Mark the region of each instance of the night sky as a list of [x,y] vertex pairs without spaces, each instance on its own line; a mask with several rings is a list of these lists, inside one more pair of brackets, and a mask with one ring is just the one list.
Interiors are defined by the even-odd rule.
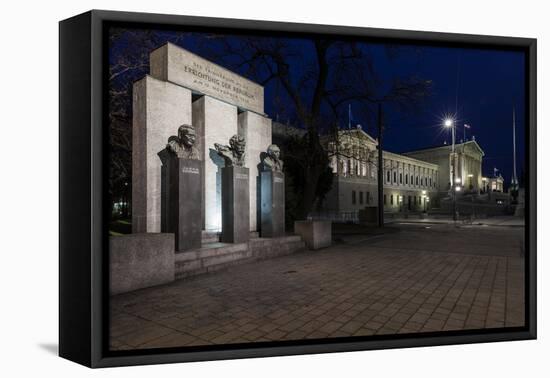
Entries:
[[[361,43],[361,48],[371,56],[376,77],[389,82],[395,77],[416,76],[432,81],[431,94],[413,111],[402,111],[390,106],[385,109],[385,122],[384,149],[397,153],[440,145],[451,142],[450,130],[442,128],[443,119],[448,115],[456,116],[457,132],[457,143],[463,138],[464,124],[472,126],[466,130],[466,137],[469,141],[473,135],[485,153],[483,167],[484,175],[490,176],[496,166],[508,185],[512,172],[512,108],[516,108],[517,175],[521,176],[525,158],[525,58],[523,52],[422,46],[399,46],[397,57],[388,53],[388,45],[380,44]],[[215,41],[211,45],[205,44],[204,35],[193,33],[183,34],[179,32],[157,31],[158,43],[162,44],[179,36],[177,44],[204,57],[217,61],[211,55],[216,52]],[[286,124],[288,118],[293,124],[291,101],[283,96],[275,105],[275,93],[281,94],[280,87],[273,80],[265,86],[265,111],[273,119]],[[286,39],[298,53],[288,60],[289,67],[297,76],[314,62],[314,51],[311,42],[306,39]],[[371,136],[376,136],[375,120],[365,115],[357,104],[352,104],[353,124],[360,124]],[[109,47],[111,63],[132,46],[126,39],[121,38]],[[338,119],[343,128],[348,127],[347,104]],[[287,114],[279,114],[282,102]],[[229,36],[233,41],[237,41],[239,36]],[[246,75],[244,69],[237,73]]]

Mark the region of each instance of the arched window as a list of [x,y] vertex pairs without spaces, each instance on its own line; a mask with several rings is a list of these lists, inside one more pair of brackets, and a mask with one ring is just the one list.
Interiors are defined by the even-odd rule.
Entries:
[[387,182],[389,183],[391,178],[390,177],[390,171],[387,171]]
[[397,174],[394,170],[393,178],[393,182],[396,183],[397,181]]

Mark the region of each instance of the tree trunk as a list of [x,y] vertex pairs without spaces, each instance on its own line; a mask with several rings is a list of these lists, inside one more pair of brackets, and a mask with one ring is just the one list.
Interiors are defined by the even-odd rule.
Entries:
[[298,215],[297,213],[298,220],[305,220],[310,212],[312,208],[316,198],[316,193],[317,183],[319,178],[319,174],[317,173],[318,169],[312,169],[310,172],[306,173],[306,179],[304,187],[300,205],[298,208]]

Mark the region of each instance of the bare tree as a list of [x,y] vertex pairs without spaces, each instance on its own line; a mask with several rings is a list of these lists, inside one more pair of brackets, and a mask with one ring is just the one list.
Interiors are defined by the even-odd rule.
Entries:
[[112,28],[109,34],[109,69],[108,73],[109,89],[109,136],[110,156],[109,191],[112,200],[123,197],[127,203],[130,199],[131,185],[132,123],[132,86],[135,81],[141,78],[149,72],[149,53],[166,42],[181,43],[188,33],[165,33],[158,31],[136,29]]
[[[209,38],[205,51],[209,52],[210,57],[264,85],[274,82],[284,91],[298,121],[306,129],[299,148],[291,148],[286,151],[287,155],[285,160],[291,160],[296,165],[295,180],[303,183],[303,187],[299,188],[299,209],[297,213],[298,219],[304,219],[310,211],[316,199],[324,194],[318,188],[323,187],[326,193],[329,189],[319,181],[327,174],[329,156],[320,139],[320,134],[332,131],[333,138],[338,138],[338,124],[342,113],[349,103],[354,103],[369,117],[374,117],[375,106],[380,103],[390,104],[401,109],[412,108],[428,95],[431,82],[417,77],[394,78],[389,82],[378,75],[375,69],[376,60],[369,52],[369,46],[363,43],[325,39],[295,39],[250,37],[226,37]],[[392,45],[388,50],[389,55],[395,56],[399,49]],[[364,159],[374,164],[375,158],[369,155]]]

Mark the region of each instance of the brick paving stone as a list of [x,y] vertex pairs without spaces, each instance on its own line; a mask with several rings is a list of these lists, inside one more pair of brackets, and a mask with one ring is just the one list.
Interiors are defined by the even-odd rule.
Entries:
[[110,346],[114,350],[285,340],[294,340],[333,337],[360,336],[501,327],[516,327],[524,324],[524,261],[519,252],[519,242],[523,228],[458,228],[442,225],[428,229],[403,226],[400,231],[360,243],[340,244],[313,253],[305,252],[234,267],[224,271],[177,281],[173,283],[112,297],[110,303]]

